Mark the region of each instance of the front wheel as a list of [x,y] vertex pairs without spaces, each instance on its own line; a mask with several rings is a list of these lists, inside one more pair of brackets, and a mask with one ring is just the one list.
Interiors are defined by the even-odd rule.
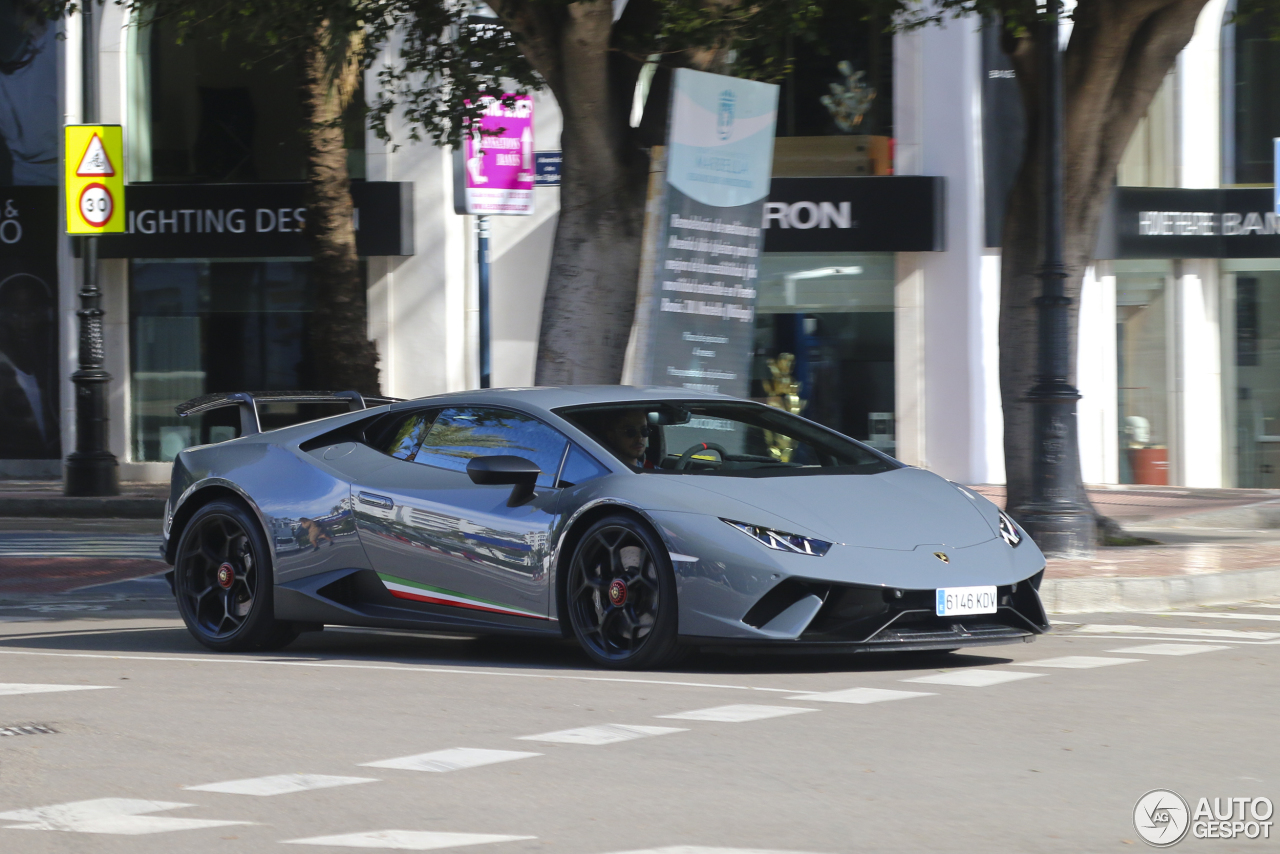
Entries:
[[278,649],[293,641],[298,633],[291,625],[275,620],[272,597],[273,577],[267,545],[259,525],[243,507],[231,501],[214,501],[198,509],[185,528],[179,541],[174,568],[174,590],[180,613],[190,632],[203,645],[213,650],[227,652]]
[[613,516],[601,520],[588,529],[575,548],[567,580],[566,601],[570,624],[579,643],[593,661],[607,667],[623,669],[658,668],[675,662],[681,651],[677,641],[678,616],[674,575],[666,550],[645,525],[628,516]]

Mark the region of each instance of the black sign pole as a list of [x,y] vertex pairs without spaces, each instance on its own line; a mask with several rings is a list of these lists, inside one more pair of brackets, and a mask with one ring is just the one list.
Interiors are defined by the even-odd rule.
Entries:
[[[77,313],[79,320],[79,368],[71,377],[75,390],[76,450],[65,459],[64,491],[67,496],[103,496],[119,494],[117,459],[108,450],[107,385],[112,377],[105,369],[102,298],[98,276],[98,237],[91,235],[83,239],[83,287],[79,294],[81,306]],[[92,0],[86,0],[82,6],[82,49],[83,123],[93,124],[99,121],[97,82],[98,40]]]
[[1092,555],[1095,543],[1095,521],[1088,507],[1081,502],[1078,488],[1079,456],[1076,421],[1077,389],[1069,383],[1069,309],[1071,301],[1064,291],[1067,272],[1063,258],[1062,128],[1063,124],[1062,71],[1058,18],[1061,0],[1048,0],[1048,12],[1042,31],[1045,196],[1044,201],[1045,254],[1041,273],[1042,295],[1035,300],[1039,319],[1038,377],[1027,398],[1033,408],[1032,481],[1027,502],[1013,511],[1044,553],[1053,557]]
[[490,314],[490,274],[489,253],[490,231],[489,216],[477,216],[477,237],[479,332],[479,360],[480,388],[491,388]]

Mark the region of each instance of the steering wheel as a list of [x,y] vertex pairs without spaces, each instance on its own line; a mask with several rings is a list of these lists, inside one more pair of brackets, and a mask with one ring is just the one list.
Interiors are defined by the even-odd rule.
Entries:
[[715,443],[698,443],[689,447],[681,456],[675,467],[676,470],[682,470],[687,469],[692,460],[694,452],[709,450],[717,452],[720,455],[722,463],[728,454],[727,450],[720,445]]

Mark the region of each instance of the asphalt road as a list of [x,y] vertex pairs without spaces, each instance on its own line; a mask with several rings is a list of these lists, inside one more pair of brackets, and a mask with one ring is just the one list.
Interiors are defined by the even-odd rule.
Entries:
[[[1280,603],[1256,603],[1177,614],[1076,615],[1039,641],[966,654],[821,658],[697,656],[673,672],[622,674],[594,670],[571,644],[333,630],[304,636],[282,654],[218,656],[196,645],[185,632],[160,581],[144,579],[57,595],[9,596],[0,602],[0,728],[0,811],[0,852],[258,852],[435,849],[473,845],[475,852],[601,854],[659,849],[806,852],[1066,852],[1143,850],[1132,820],[1136,801],[1150,789],[1171,788],[1195,808],[1199,798],[1279,798]],[[1185,839],[1177,851],[1259,852],[1280,849],[1274,832],[1270,840]]]

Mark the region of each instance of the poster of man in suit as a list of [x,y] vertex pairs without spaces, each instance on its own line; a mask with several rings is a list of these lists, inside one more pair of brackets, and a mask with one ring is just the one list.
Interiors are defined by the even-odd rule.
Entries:
[[36,0],[0,0],[0,459],[21,460],[58,459],[60,455],[57,299],[57,262],[59,151],[60,121],[58,111],[56,25],[44,17]]

